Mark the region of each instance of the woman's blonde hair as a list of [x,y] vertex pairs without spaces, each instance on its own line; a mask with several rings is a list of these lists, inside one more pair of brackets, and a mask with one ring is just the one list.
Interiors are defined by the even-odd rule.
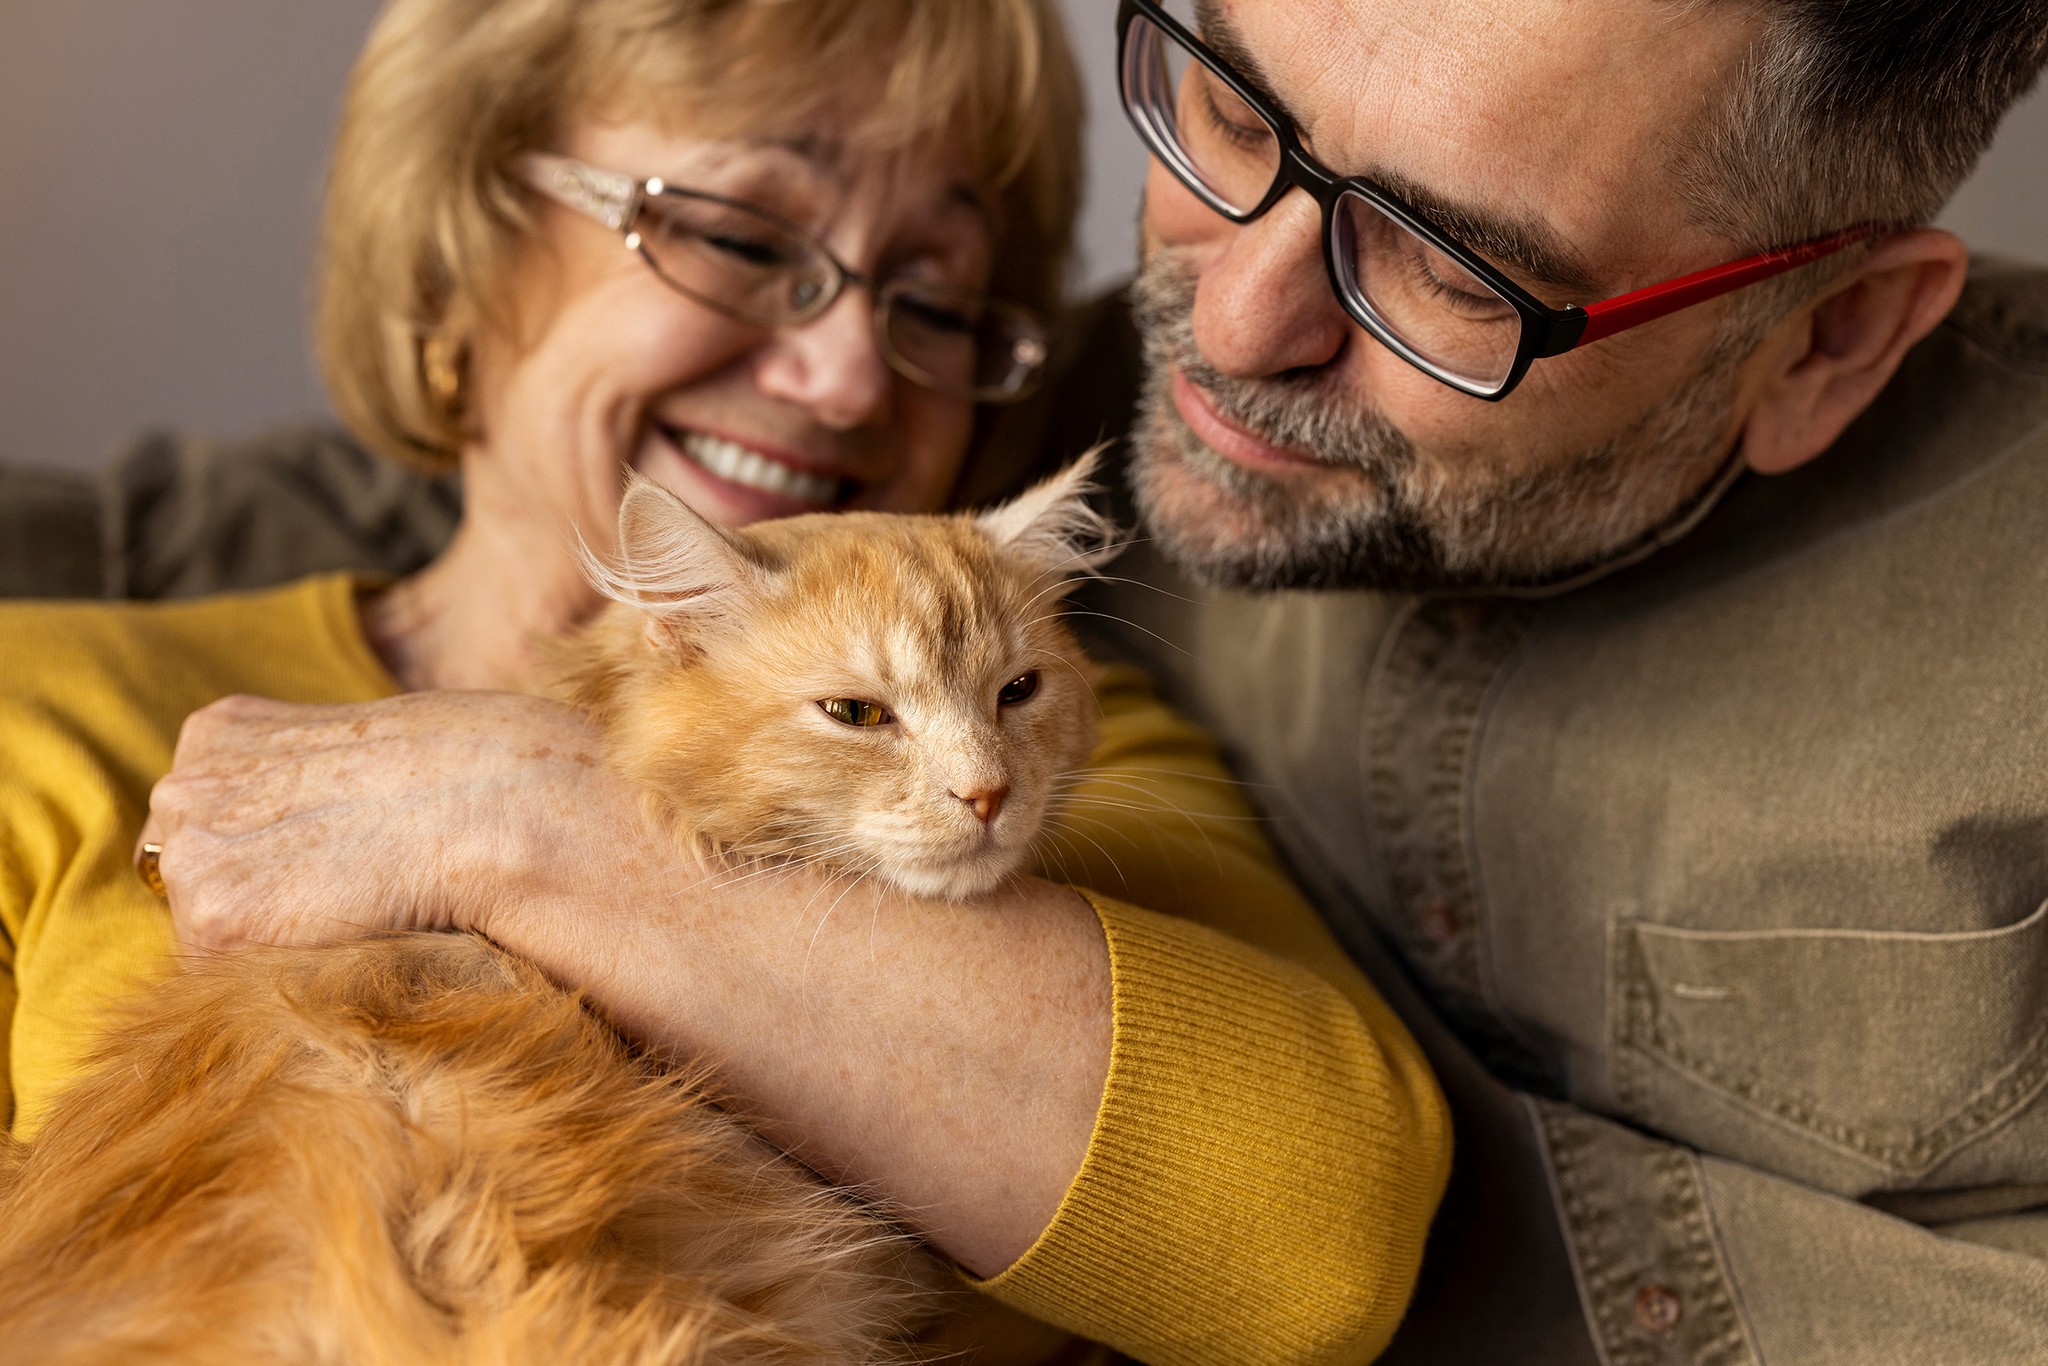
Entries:
[[[451,358],[482,325],[510,327],[497,301],[532,222],[531,199],[511,167],[519,152],[545,148],[567,122],[582,117],[648,118],[678,132],[712,138],[773,126],[847,96],[850,76],[875,88],[848,137],[886,148],[911,144],[924,136],[960,137],[996,219],[993,290],[1004,297],[1047,311],[1057,305],[1080,190],[1080,82],[1053,0],[390,0],[350,78],[321,231],[317,346],[330,395],[343,421],[374,450],[433,469],[451,468],[465,433],[461,414],[432,388],[443,387]],[[440,369],[442,385],[430,386],[427,369]]]

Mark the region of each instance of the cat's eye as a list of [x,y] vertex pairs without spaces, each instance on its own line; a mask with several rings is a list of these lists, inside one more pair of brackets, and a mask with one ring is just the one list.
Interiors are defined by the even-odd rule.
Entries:
[[1031,697],[1037,690],[1039,683],[1039,675],[1037,671],[1031,671],[1017,677],[1004,686],[998,694],[998,705],[1007,706],[1017,704]]
[[893,719],[888,711],[878,704],[864,700],[845,698],[824,699],[818,703],[821,709],[835,720],[850,726],[863,727],[874,727],[890,723]]

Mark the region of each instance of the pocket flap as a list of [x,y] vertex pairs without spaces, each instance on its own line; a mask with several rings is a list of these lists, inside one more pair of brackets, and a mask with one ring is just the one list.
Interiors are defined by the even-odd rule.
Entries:
[[2048,1077],[2048,903],[2022,921],[1993,930],[1951,934],[1837,930],[1709,932],[1627,921],[1618,926],[1622,1040],[1745,1104],[1901,1171],[1922,1170],[2033,1098]]

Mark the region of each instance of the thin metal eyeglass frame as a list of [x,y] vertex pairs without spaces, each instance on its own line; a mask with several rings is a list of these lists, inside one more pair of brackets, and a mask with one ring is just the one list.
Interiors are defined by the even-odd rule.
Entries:
[[[984,403],[1005,404],[1022,400],[1035,390],[1049,353],[1044,324],[1032,311],[984,293],[953,286],[939,286],[943,291],[1008,313],[1037,334],[1020,338],[1012,361],[1029,369],[1017,384],[1007,389],[945,385],[899,352],[889,334],[886,316],[895,298],[912,288],[911,280],[879,281],[844,264],[830,248],[801,227],[757,205],[704,191],[675,187],[658,178],[640,179],[622,172],[605,170],[559,154],[531,150],[514,163],[522,181],[541,194],[620,233],[624,244],[667,286],[691,300],[737,320],[769,327],[801,326],[817,319],[834,305],[850,284],[867,288],[872,295],[875,338],[891,368],[921,386]],[[758,313],[703,295],[670,276],[650,252],[635,225],[648,199],[661,196],[711,203],[756,216],[803,245],[831,269],[829,282],[816,299],[800,309],[784,313]]]
[[[1330,286],[1349,317],[1404,360],[1448,386],[1483,401],[1501,401],[1518,386],[1535,360],[1562,354],[1811,263],[1885,231],[1883,224],[1866,224],[1710,268],[1587,305],[1555,309],[1543,303],[1478,254],[1432,225],[1400,198],[1365,177],[1341,177],[1308,154],[1291,122],[1252,84],[1154,0],[1121,0],[1118,16],[1120,98],[1127,115],[1150,153],[1209,208],[1233,223],[1247,224],[1264,215],[1292,189],[1300,188],[1318,203],[1322,220],[1321,244]],[[1355,195],[1484,282],[1520,315],[1521,332],[1514,361],[1497,388],[1466,380],[1420,354],[1378,317],[1361,291],[1350,285],[1338,254],[1340,220],[1336,210],[1346,195]],[[1268,126],[1281,150],[1273,180],[1256,206],[1237,210],[1205,184],[1169,132],[1155,125],[1133,92],[1139,75],[1131,31],[1141,19],[1186,50]]]

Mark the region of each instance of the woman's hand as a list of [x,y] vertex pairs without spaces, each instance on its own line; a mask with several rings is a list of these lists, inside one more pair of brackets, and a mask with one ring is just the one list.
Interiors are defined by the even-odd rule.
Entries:
[[355,706],[301,706],[247,697],[229,697],[192,715],[180,733],[172,771],[155,787],[143,839],[164,846],[160,864],[181,943],[210,951],[244,943],[317,944],[380,929],[477,929],[488,933],[493,919],[526,903],[572,906],[597,888],[610,895],[643,870],[669,872],[680,861],[646,825],[634,796],[603,763],[598,735],[577,712],[533,697],[494,693],[420,693]]

